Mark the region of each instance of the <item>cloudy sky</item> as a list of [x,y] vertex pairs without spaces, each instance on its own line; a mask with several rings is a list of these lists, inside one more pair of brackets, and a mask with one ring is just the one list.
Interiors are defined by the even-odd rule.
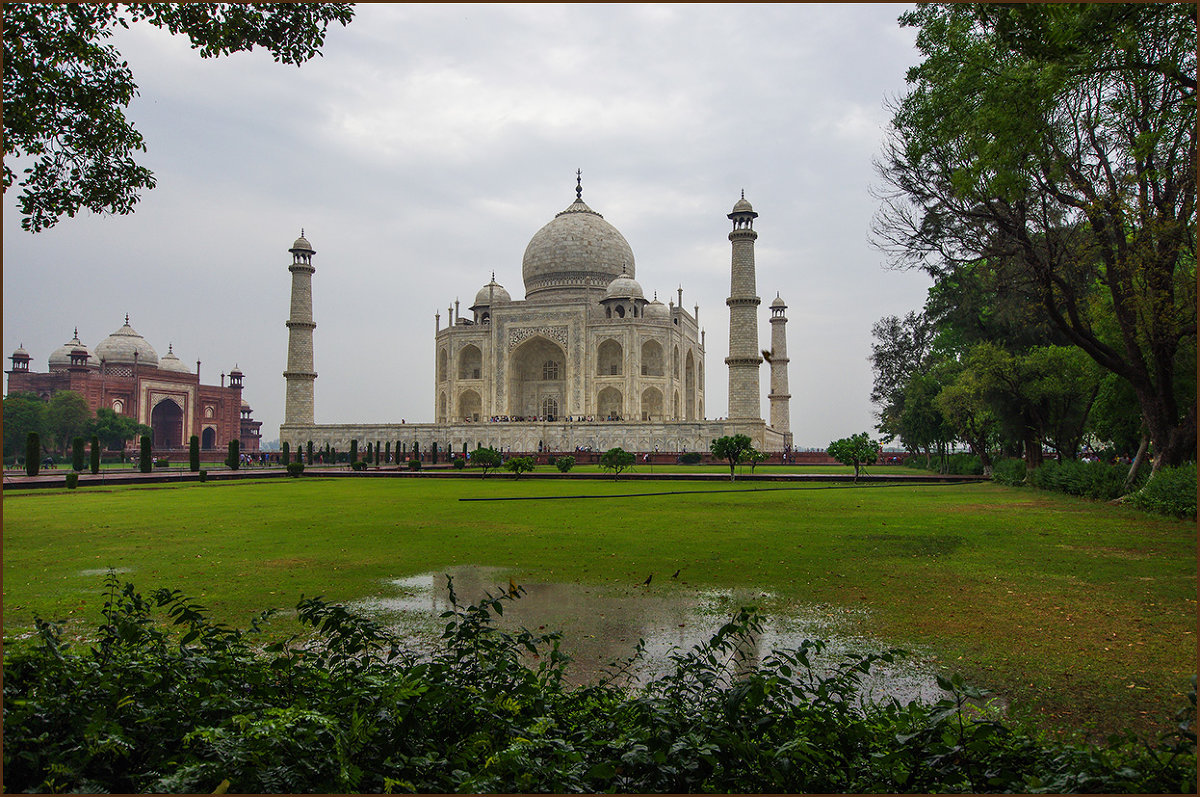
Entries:
[[869,328],[879,318],[921,307],[929,282],[922,274],[891,271],[868,240],[877,180],[872,166],[889,118],[886,103],[905,92],[905,70],[917,62],[913,31],[898,28],[901,5],[483,6],[361,4],[350,27],[329,29],[323,56],[299,68],[276,65],[265,52],[202,61],[182,39],[139,25],[115,38],[141,89],[129,113],[150,147],[141,160],[159,180],[130,217],[82,215],[36,235],[21,231],[13,194],[4,198],[3,356],[24,344],[37,371],[75,329],[90,348],[122,325],[125,317],[163,355],[169,346],[210,384],[237,364],[245,374],[245,395],[268,440],[277,438],[283,413],[291,241],[304,229],[313,246],[317,422],[432,422],[434,316],[460,298],[464,310],[493,272],[515,298],[522,298],[521,257],[532,234],[574,199],[575,169],[583,169],[584,200],[623,233],[634,251],[639,282],[665,302],[682,286],[685,307],[698,306],[707,337],[705,408],[711,417],[726,415],[730,210],[743,188],[756,210],[760,340],[769,346],[768,304],[778,292],[788,303],[792,427],[798,447],[823,447],[832,439],[873,427]]

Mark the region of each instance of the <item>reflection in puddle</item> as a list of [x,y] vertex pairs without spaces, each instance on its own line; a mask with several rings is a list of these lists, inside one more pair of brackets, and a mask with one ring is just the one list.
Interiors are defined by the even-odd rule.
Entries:
[[[495,618],[496,626],[508,630],[524,627],[534,631],[561,631],[561,649],[572,658],[567,670],[568,680],[577,684],[595,681],[610,670],[609,663],[631,657],[640,638],[645,640],[645,656],[629,671],[633,683],[644,683],[668,671],[672,650],[684,652],[707,640],[742,606],[760,605],[774,596],[755,590],[691,590],[681,587],[618,588],[558,583],[522,583],[526,595],[505,604],[503,617]],[[386,582],[397,594],[358,601],[352,607],[394,624],[416,645],[433,646],[444,625],[439,615],[451,608],[444,574],[451,575],[460,604],[475,602],[486,594],[499,595],[508,588],[508,575],[501,569],[465,566]],[[814,663],[814,671],[823,677],[848,654],[880,652],[888,645],[846,631],[865,611],[812,605],[784,616],[768,615],[750,657],[760,660],[775,650],[797,649],[805,638],[825,640],[827,649]],[[865,699],[897,698],[902,704],[915,700],[931,703],[947,695],[936,684],[933,667],[910,655],[891,664],[876,663],[861,684]]]

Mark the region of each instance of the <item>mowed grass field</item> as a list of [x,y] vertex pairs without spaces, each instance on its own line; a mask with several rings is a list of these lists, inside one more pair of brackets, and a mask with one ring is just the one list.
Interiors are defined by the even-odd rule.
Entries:
[[815,605],[855,608],[861,634],[923,651],[943,668],[1005,697],[1013,714],[1053,730],[1106,733],[1127,728],[1146,733],[1170,729],[1196,667],[1196,525],[1074,498],[984,483],[924,486],[852,486],[606,481],[539,481],[465,475],[457,479],[302,479],[4,493],[3,619],[6,636],[29,631],[34,615],[70,621],[81,634],[99,622],[103,573],[113,567],[144,592],[167,586],[195,597],[227,624],[243,625],[262,608],[291,609],[301,594],[346,602],[389,593],[388,580],[467,564],[503,568],[515,581],[632,586],[655,574],[650,591],[747,587],[771,593],[769,612],[784,613]]

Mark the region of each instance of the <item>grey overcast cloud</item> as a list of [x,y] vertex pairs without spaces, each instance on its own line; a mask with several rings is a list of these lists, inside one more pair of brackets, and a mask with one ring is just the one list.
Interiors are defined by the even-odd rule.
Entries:
[[902,5],[360,5],[350,26],[330,28],[322,56],[299,68],[276,64],[264,51],[205,61],[183,39],[141,24],[113,37],[141,89],[128,114],[149,144],[141,159],[159,181],[129,217],[82,214],[38,235],[22,232],[13,189],[4,200],[4,358],[23,343],[37,372],[77,328],[89,348],[129,321],[163,355],[169,346],[210,385],[236,365],[245,373],[244,397],[263,424],[263,441],[275,440],[283,415],[291,243],[303,230],[316,251],[313,284],[317,423],[434,421],[434,318],[459,299],[464,310],[492,274],[515,298],[522,298],[521,255],[533,234],[574,199],[576,169],[583,169],[583,199],[623,233],[635,254],[637,277],[647,294],[698,306],[706,338],[706,414],[726,415],[730,212],[742,189],[756,210],[760,342],[769,347],[768,303],[778,294],[787,302],[792,428],[797,447],[825,447],[831,439],[874,428],[869,328],[881,317],[920,308],[930,281],[922,273],[890,271],[867,237],[876,208],[874,163],[889,121],[887,102],[905,92],[905,71],[918,62],[913,31],[897,26]]

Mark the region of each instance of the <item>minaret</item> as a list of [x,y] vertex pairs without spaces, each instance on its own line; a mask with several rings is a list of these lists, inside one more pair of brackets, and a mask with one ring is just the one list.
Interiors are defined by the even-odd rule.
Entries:
[[730,420],[761,420],[759,368],[762,362],[758,341],[757,310],[761,300],[756,294],[754,245],[757,235],[752,226],[757,214],[743,195],[728,216],[735,227],[728,237],[732,244],[731,291],[726,303],[730,309],[729,355],[725,360],[729,371],[728,416]]
[[769,395],[770,427],[790,437],[790,396],[788,384],[788,363],[786,333],[786,305],[777,292],[777,298],[770,304],[771,316],[770,320],[772,346],[770,360],[770,391]]
[[293,262],[289,267],[292,277],[290,316],[286,324],[289,330],[287,369],[283,374],[286,380],[285,414],[284,425],[310,425],[314,423],[314,383],[317,376],[313,362],[313,331],[316,325],[313,321],[311,280],[315,270],[312,264],[312,256],[316,254],[302,232],[289,251],[293,256]]

